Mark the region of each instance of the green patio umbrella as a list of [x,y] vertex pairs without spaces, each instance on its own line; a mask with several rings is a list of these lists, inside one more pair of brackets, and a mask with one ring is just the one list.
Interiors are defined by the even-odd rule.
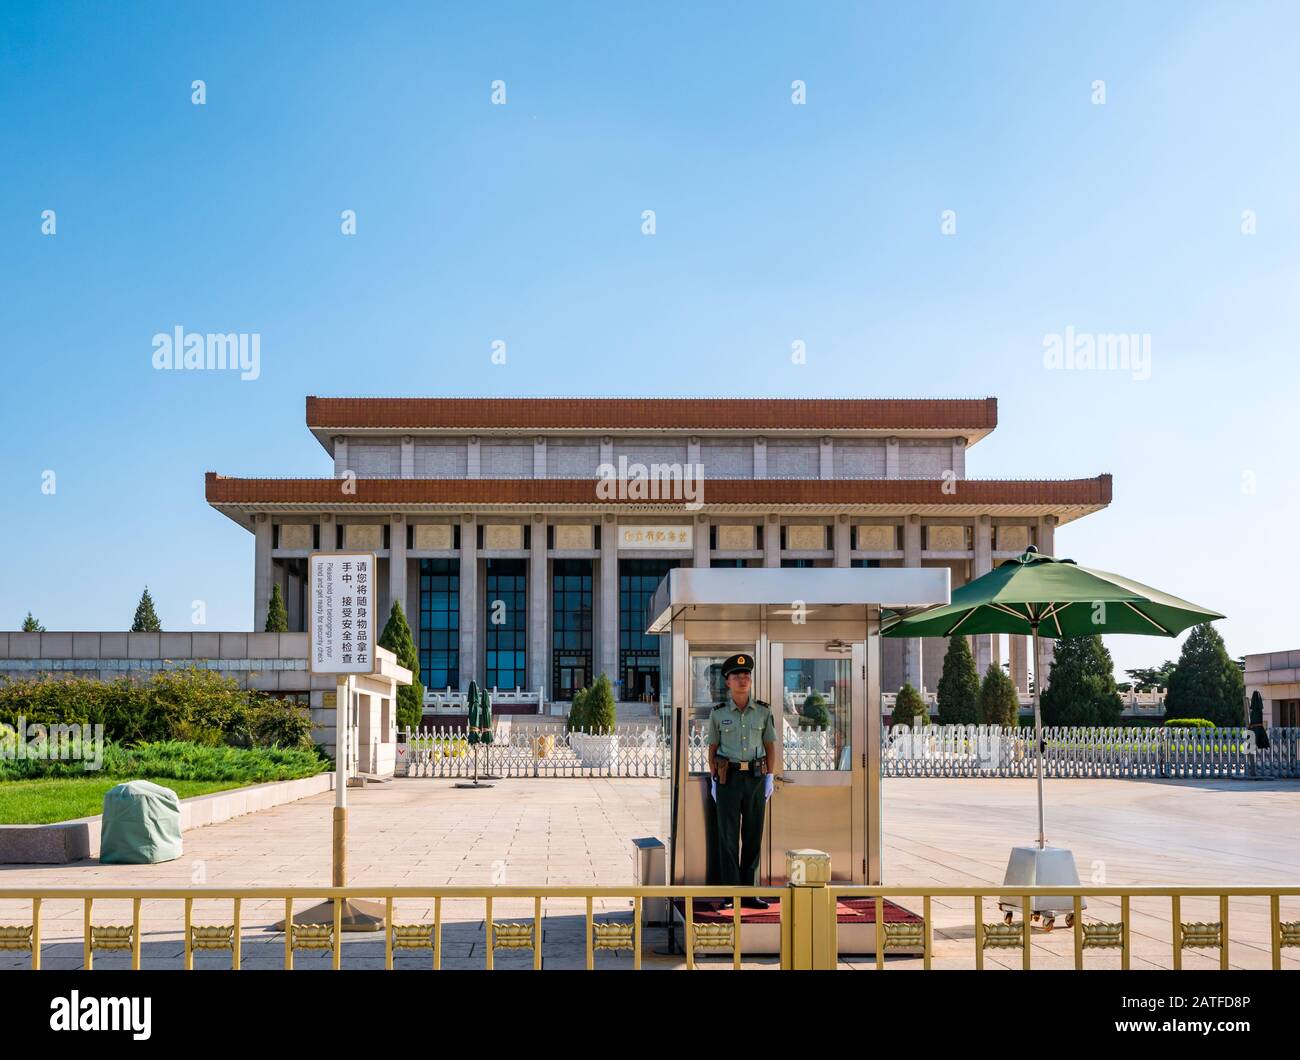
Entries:
[[[1032,545],[1026,552],[952,592],[949,603],[910,614],[886,613],[882,618],[882,635],[893,637],[949,637],[955,635],[1002,633],[1033,636],[1035,669],[1039,658],[1039,637],[1057,638],[1101,634],[1140,634],[1173,637],[1192,626],[1226,616],[1118,575],[1084,567],[1071,560],[1040,555]],[[1039,850],[1045,848],[1043,805],[1043,747],[1040,702],[1042,680],[1035,671],[1034,708],[1038,798]]]
[[467,726],[467,742],[471,745],[476,745],[480,742],[479,731],[480,720],[479,691],[476,680],[471,680],[467,692],[467,707],[468,711]]
[[486,691],[480,691],[476,681],[471,679],[467,692],[467,743],[473,746],[474,750],[473,780],[468,783],[456,783],[455,788],[473,788],[492,787],[493,785],[480,783],[478,771],[478,745],[491,742],[491,725],[490,702]]
[[493,744],[492,717],[492,707],[490,694],[484,689],[480,694],[479,709],[480,742],[485,745]]

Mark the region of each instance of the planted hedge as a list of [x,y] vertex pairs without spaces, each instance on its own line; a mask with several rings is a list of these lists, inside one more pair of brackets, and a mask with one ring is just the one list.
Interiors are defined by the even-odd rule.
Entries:
[[54,778],[84,779],[96,776],[128,779],[137,778],[254,784],[313,776],[329,767],[329,760],[312,748],[204,746],[182,741],[166,741],[129,747],[115,743],[105,743],[101,769],[87,772],[82,761],[21,758],[0,758],[0,781],[27,780]]
[[127,746],[165,741],[182,741],[207,746],[311,748],[311,723],[308,708],[257,691],[240,689],[234,679],[212,671],[192,667],[160,672],[146,683],[124,677],[108,682],[82,678],[56,679],[48,676],[0,682],[0,724],[15,728],[21,718],[28,724],[103,725],[106,741]]

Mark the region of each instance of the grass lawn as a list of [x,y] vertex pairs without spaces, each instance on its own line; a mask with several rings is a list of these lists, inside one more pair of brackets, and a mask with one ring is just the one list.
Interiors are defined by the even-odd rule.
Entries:
[[[102,813],[104,793],[125,779],[104,777],[62,777],[46,779],[0,781],[0,824],[42,824],[59,822]],[[173,790],[182,798],[245,786],[251,782],[238,780],[208,781],[178,780],[169,778],[157,779],[144,777],[130,779],[147,779]]]

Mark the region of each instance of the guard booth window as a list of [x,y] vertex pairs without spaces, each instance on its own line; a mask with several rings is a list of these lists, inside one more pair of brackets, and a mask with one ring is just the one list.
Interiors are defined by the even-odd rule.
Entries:
[[851,692],[852,664],[848,658],[786,658],[784,662],[782,720],[784,738],[783,770],[847,770],[851,768]]

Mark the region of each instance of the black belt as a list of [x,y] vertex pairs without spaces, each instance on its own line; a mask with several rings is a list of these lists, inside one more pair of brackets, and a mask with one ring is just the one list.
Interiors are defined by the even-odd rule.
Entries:
[[730,764],[736,767],[742,772],[752,772],[758,759],[754,759],[747,761],[743,761],[727,759]]

